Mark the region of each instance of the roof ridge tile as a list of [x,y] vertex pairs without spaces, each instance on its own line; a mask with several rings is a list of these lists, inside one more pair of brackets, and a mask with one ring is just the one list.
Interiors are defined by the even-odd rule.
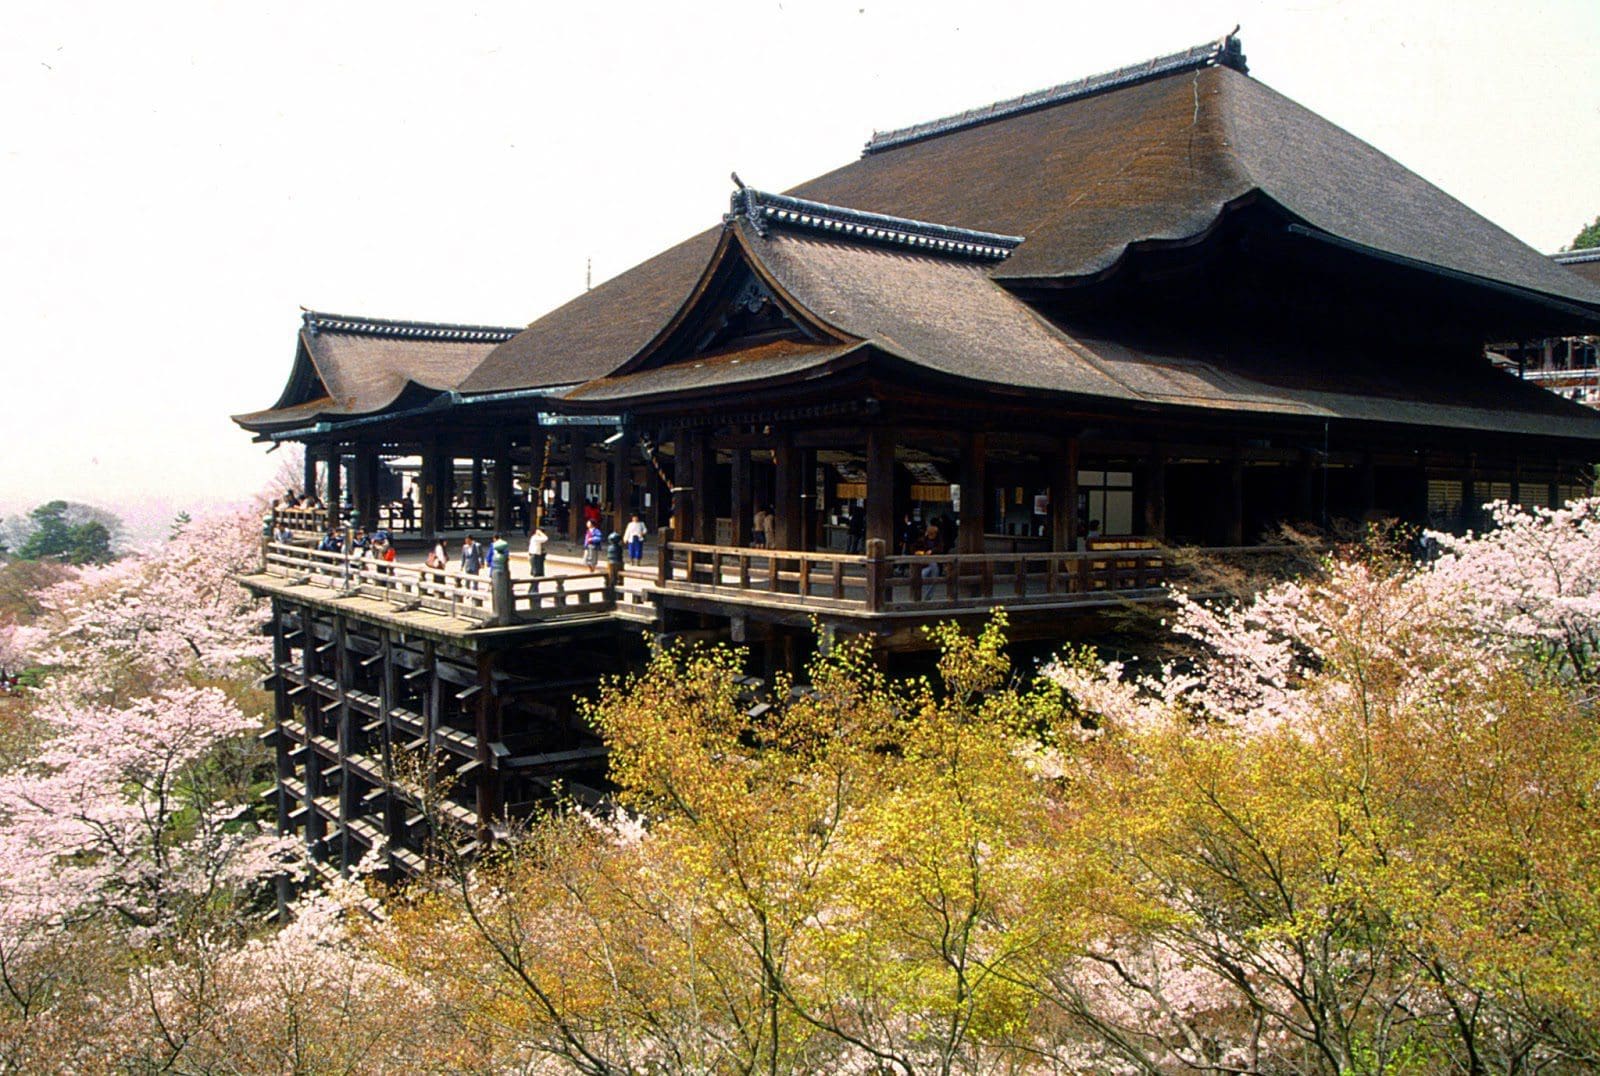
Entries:
[[522,331],[522,327],[510,327],[410,321],[334,314],[307,309],[302,315],[305,329],[314,334],[329,332],[344,334],[453,342],[500,343],[510,339]]
[[1215,66],[1229,67],[1243,74],[1249,73],[1236,26],[1233,31],[1222,38],[1180,51],[1082,78],[936,119],[886,131],[875,131],[861,153],[863,157],[894,148],[1026,112],[1033,111],[1175,73]]
[[1025,238],[887,215],[762,191],[740,185],[731,198],[731,209],[725,220],[748,219],[758,234],[764,236],[771,225],[902,247],[928,253],[982,261],[1003,261]]

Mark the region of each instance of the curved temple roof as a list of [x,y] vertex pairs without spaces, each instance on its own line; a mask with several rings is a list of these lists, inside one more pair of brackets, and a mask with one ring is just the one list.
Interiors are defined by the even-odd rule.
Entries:
[[[1380,152],[1248,76],[1237,37],[1220,41],[948,118],[876,135],[862,158],[779,196],[739,186],[729,218],[565,304],[521,330],[374,321],[308,313],[294,374],[276,408],[235,419],[251,430],[282,430],[322,416],[369,414],[415,402],[424,388],[472,395],[578,386],[569,398],[584,407],[743,387],[869,361],[900,362],[969,383],[1162,405],[1379,420],[1370,401],[1387,398],[1389,420],[1597,436],[1593,421],[1498,382],[1421,388],[1385,381],[1385,370],[1349,367],[1350,393],[1275,381],[1274,363],[1246,355],[1230,370],[1194,356],[1143,354],[1118,342],[1075,338],[1040,315],[1011,288],[1067,287],[1113,273],[1131,247],[1191,243],[1208,235],[1233,207],[1263,201],[1277,207],[1297,233],[1510,295],[1522,308],[1600,321],[1600,285],[1532,249]],[[738,256],[828,338],[777,342],[688,364],[645,361],[703,293],[720,259]],[[1508,420],[1497,406],[1535,416]]]
[[377,413],[406,397],[452,390],[497,346],[511,339],[520,331],[516,328],[388,320],[305,311],[291,376],[277,403],[267,410],[234,416],[234,422],[256,433],[301,426],[321,419]]
[[[1250,197],[1265,197],[1302,222],[1308,232],[1368,252],[1511,290],[1531,301],[1600,314],[1600,288],[1550,260],[1364,142],[1247,76],[1236,37],[957,116],[875,136],[865,157],[789,191],[788,196],[857,211],[1027,238],[989,272],[1005,284],[1061,284],[1092,279],[1111,270],[1134,244],[1190,241],[1207,233],[1230,207]],[[579,382],[610,375],[646,344],[688,297],[716,243],[716,232],[708,230],[544,316],[488,357],[459,387],[466,393]]]

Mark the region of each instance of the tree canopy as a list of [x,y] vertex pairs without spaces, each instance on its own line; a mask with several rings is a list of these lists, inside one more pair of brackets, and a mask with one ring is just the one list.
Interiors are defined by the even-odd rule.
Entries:
[[113,545],[122,523],[115,515],[90,506],[61,500],[54,500],[36,507],[30,512],[17,540],[15,555],[22,560],[55,560],[76,565],[109,563],[115,556]]
[[1579,250],[1600,247],[1600,215],[1595,220],[1583,228],[1574,238],[1568,248],[1570,250]]

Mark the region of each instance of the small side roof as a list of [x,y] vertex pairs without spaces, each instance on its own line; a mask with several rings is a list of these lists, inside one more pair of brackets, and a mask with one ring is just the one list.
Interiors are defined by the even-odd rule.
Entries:
[[1552,261],[1595,285],[1600,287],[1600,247],[1592,247],[1560,252],[1550,256]]
[[293,368],[282,394],[270,409],[233,416],[236,423],[253,432],[268,432],[301,426],[326,417],[366,415],[380,412],[405,399],[452,390],[497,346],[517,335],[519,328],[405,321],[321,313],[309,310],[304,313]]

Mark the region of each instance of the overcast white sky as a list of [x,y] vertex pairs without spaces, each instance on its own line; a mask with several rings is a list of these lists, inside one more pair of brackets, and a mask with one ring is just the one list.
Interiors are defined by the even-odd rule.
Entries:
[[180,504],[249,494],[277,468],[227,417],[272,404],[290,367],[301,304],[335,313],[519,325],[581,291],[588,257],[597,283],[714,221],[725,210],[731,169],[759,187],[778,190],[852,160],[871,131],[930,118],[1219,37],[1238,22],[1253,75],[1365,139],[1541,250],[1556,250],[1600,211],[1600,2],[1405,2],[908,2],[584,3],[98,2],[7,0],[0,64],[0,512],[57,495],[122,508],[145,497]]

